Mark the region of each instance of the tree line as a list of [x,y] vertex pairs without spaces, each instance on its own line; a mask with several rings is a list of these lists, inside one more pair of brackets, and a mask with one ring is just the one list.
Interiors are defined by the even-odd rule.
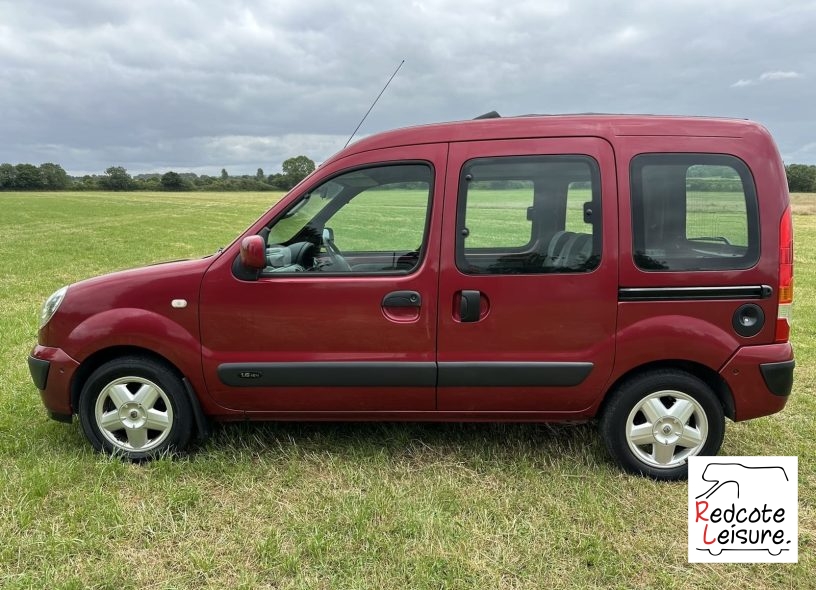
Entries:
[[816,192],[816,165],[791,164],[785,167],[788,184],[790,192]]
[[315,162],[303,155],[286,159],[282,165],[282,172],[266,175],[262,168],[258,168],[256,174],[231,176],[224,168],[218,176],[201,175],[171,171],[162,174],[158,173],[132,175],[122,166],[111,166],[99,175],[70,176],[59,164],[44,163],[39,166],[25,163],[13,165],[6,163],[0,164],[0,191],[57,191],[62,190],[85,191],[101,190],[114,191],[255,191],[289,190],[315,169]]
[[[232,176],[224,168],[218,176],[173,172],[132,175],[122,166],[110,166],[102,175],[69,176],[59,164],[45,162],[39,166],[26,163],[13,165],[6,163],[0,164],[0,191],[27,191],[88,190],[129,191],[133,190],[168,191],[240,191],[289,190],[315,169],[315,163],[306,156],[301,155],[285,160],[282,164],[282,172],[266,176],[262,168],[258,168],[256,174]],[[816,165],[790,164],[785,167],[789,191],[794,192],[816,192]],[[739,179],[688,178],[691,190],[735,190],[730,184],[739,183]]]

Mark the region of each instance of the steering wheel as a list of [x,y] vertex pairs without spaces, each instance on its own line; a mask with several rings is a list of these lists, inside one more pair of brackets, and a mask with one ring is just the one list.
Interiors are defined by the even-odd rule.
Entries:
[[344,272],[352,271],[351,267],[342,255],[332,239],[327,233],[329,232],[324,232],[322,240],[327,253],[329,256],[331,262],[332,270],[336,270]]
[[291,253],[291,262],[304,268],[305,269],[313,269],[315,253],[317,247],[312,241],[305,241],[291,244],[287,247]]

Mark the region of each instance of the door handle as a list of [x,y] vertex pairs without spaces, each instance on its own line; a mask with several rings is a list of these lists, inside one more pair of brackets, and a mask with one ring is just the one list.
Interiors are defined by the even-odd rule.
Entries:
[[421,295],[415,291],[394,291],[385,295],[381,303],[382,307],[421,307]]
[[477,322],[480,318],[481,292],[476,290],[462,290],[460,293],[460,322]]

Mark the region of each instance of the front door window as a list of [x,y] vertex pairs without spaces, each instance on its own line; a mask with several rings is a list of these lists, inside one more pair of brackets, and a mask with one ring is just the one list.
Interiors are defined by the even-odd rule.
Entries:
[[423,253],[433,178],[430,165],[412,163],[377,166],[346,172],[323,183],[297,200],[266,231],[268,265],[262,274],[285,273],[411,273],[417,266]]

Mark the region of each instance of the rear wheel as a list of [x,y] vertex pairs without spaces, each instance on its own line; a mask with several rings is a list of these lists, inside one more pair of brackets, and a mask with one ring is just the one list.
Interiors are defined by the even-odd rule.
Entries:
[[663,480],[683,479],[687,477],[687,462],[689,457],[696,455],[715,455],[721,446],[724,434],[724,412],[719,400],[707,384],[691,374],[677,370],[661,370],[642,374],[624,382],[613,393],[600,418],[600,433],[612,457],[627,471]]
[[181,450],[188,444],[192,431],[192,411],[180,378],[168,367],[155,361],[140,357],[125,357],[108,362],[98,368],[87,381],[80,395],[79,404],[80,421],[84,432],[91,443],[96,449],[135,460],[150,458],[169,452]]

